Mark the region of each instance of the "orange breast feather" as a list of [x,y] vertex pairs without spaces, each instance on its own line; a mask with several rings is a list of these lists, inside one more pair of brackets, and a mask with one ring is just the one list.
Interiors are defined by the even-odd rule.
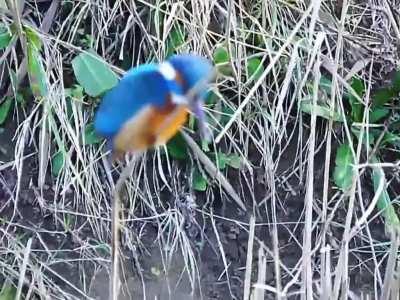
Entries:
[[161,108],[148,107],[142,110],[126,123],[114,139],[114,149],[116,153],[126,152],[143,151],[151,147],[166,143],[171,138],[172,138],[186,121],[188,113],[186,106],[165,105],[167,106],[160,109]]

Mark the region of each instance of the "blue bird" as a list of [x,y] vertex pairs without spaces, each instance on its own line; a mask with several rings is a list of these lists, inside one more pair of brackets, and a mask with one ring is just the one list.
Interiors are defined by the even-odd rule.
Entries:
[[107,92],[104,96],[95,117],[94,123],[96,132],[107,139],[113,151],[117,156],[127,152],[143,151],[151,147],[166,143],[186,122],[189,110],[198,116],[201,125],[204,130],[204,114],[202,105],[207,94],[207,84],[214,74],[214,70],[208,59],[192,54],[174,55],[166,61],[159,64],[144,64],[132,69],[126,73],[116,86]]

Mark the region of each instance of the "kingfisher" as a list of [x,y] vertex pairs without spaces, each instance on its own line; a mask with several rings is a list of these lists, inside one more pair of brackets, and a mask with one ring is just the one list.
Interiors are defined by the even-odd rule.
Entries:
[[127,152],[140,152],[165,143],[176,134],[179,129],[185,124],[190,111],[199,119],[200,129],[203,135],[207,135],[203,108],[203,104],[208,92],[208,85],[214,74],[214,68],[208,59],[194,54],[177,54],[160,63],[150,63],[141,65],[130,70],[124,75],[117,85],[105,94],[96,113],[94,122],[95,130],[98,134],[106,138],[107,142],[113,153],[117,157]]

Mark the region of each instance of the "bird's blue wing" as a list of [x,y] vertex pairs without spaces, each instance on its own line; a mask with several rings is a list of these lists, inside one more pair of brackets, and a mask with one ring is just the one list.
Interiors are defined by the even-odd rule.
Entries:
[[126,122],[142,109],[148,105],[159,106],[163,106],[166,102],[168,95],[172,92],[177,93],[174,83],[165,79],[159,71],[158,65],[154,64],[142,65],[129,71],[125,75],[116,86],[105,94],[95,117],[95,130],[101,135],[110,138],[114,136]]

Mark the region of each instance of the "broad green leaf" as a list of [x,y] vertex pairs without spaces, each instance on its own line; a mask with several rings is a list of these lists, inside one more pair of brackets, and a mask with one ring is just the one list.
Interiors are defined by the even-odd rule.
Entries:
[[392,146],[399,147],[400,149],[400,136],[397,134],[392,133],[390,132],[386,132],[382,140],[383,145],[384,144],[388,143],[394,145]]
[[203,151],[204,152],[209,152],[210,150],[209,144],[210,142],[206,140],[203,140],[202,138],[201,143],[201,148]]
[[216,166],[221,170],[224,170],[226,168],[227,164],[228,157],[225,153],[221,152],[216,152],[218,153],[212,153],[212,157],[215,162]]
[[86,125],[84,132],[83,143],[85,145],[91,145],[100,143],[102,140],[102,138],[101,138],[96,134],[94,126],[94,123],[89,123],[91,124]]
[[180,133],[177,133],[167,144],[167,146],[168,154],[175,159],[182,160],[186,160],[189,158],[189,154],[188,150],[187,145],[183,137]]
[[46,96],[47,92],[47,88],[45,72],[42,61],[40,53],[40,49],[42,45],[39,37],[35,31],[29,27],[25,27],[25,31],[27,39],[27,44],[28,64],[27,68],[30,85],[33,95],[36,97],[42,96],[42,97]]
[[194,171],[192,179],[192,188],[197,191],[201,191],[202,192],[206,190],[207,188],[208,183],[207,180],[197,168]]
[[185,32],[182,26],[176,25],[170,32],[167,41],[167,47],[166,45],[167,53],[167,57],[168,57],[177,52],[182,45],[184,45],[185,41]]
[[221,111],[222,113],[220,119],[220,123],[223,127],[224,126],[229,122],[232,117],[234,113],[234,111],[231,107],[226,105],[222,105]]
[[[319,90],[324,93],[325,93],[326,96],[330,96],[331,94],[332,81],[330,79],[323,75],[321,75],[319,87]],[[306,84],[306,88],[307,86],[308,90],[312,91],[314,87],[314,82],[312,81],[307,81]]]
[[24,32],[26,36],[27,41],[33,46],[35,47],[37,51],[40,51],[42,47],[42,42],[37,32],[32,28],[28,26],[24,26]]
[[45,72],[41,61],[40,54],[35,47],[28,43],[28,73],[32,92],[35,97],[44,96],[47,94],[47,87],[46,83]]
[[241,165],[242,161],[240,156],[236,154],[230,154],[226,162],[229,166],[235,169],[239,169]]
[[87,94],[93,97],[99,96],[108,90],[112,88],[118,83],[118,79],[114,72],[109,68],[101,58],[94,54],[82,53],[75,57],[72,62],[72,65],[76,78],[79,83],[85,90]]
[[[349,97],[349,101],[352,109],[351,110],[351,117],[354,122],[361,122],[363,118],[363,106],[361,102],[352,94],[350,94]],[[361,79],[354,77],[352,80],[351,86],[360,98],[362,98],[364,94],[365,90],[365,87],[363,82]]]
[[226,48],[221,46],[221,47],[216,48],[213,54],[213,60],[215,64],[219,64],[228,63],[230,60],[230,56],[227,49]]
[[13,285],[3,285],[3,286],[0,292],[0,300],[13,300],[15,299],[17,290],[16,289]]
[[213,54],[213,61],[217,68],[220,73],[226,76],[230,76],[234,73],[230,64],[230,56],[228,51],[225,47],[221,46],[217,48],[216,48]]
[[395,92],[400,93],[400,70],[397,70],[395,74],[392,81],[393,88]]
[[6,27],[2,24],[0,24],[0,50],[6,48],[9,44],[12,39],[12,35],[8,29],[7,27]]
[[381,88],[372,95],[372,97],[373,103],[375,107],[379,107],[384,105],[390,101],[392,100],[392,99],[396,94],[396,92],[391,88]]
[[52,157],[51,164],[52,172],[53,176],[57,177],[59,175],[65,164],[65,152],[61,150],[60,150]]
[[379,121],[383,118],[387,116],[389,116],[388,115],[390,111],[388,108],[373,108],[369,115],[369,120],[371,123],[375,123]]
[[212,159],[220,170],[224,170],[228,166],[233,167],[231,168],[239,169],[242,161],[240,156],[236,154],[227,154],[223,152],[220,151],[216,153],[210,153],[210,155]]
[[[386,186],[385,186],[382,192],[379,197],[377,204],[378,209],[382,211],[382,214],[385,220],[385,224],[390,228],[398,230],[400,229],[400,222],[398,216],[394,207],[393,206],[387,190]],[[385,174],[382,168],[378,167],[374,167],[372,174],[373,183],[375,194],[377,191],[381,180],[384,180],[386,185],[386,181]],[[371,159],[371,163],[380,163],[379,159],[374,155]]]
[[[328,106],[324,105],[317,104],[314,108],[315,110],[315,114],[320,117],[330,120],[331,119],[335,121],[342,122],[343,118],[340,113],[331,110]],[[304,100],[300,102],[300,110],[305,113],[310,114],[312,113],[313,105],[311,101],[312,100]]]
[[342,144],[338,149],[336,155],[334,172],[333,175],[335,184],[342,190],[344,191],[348,190],[351,186],[353,178],[354,170],[353,171],[354,158],[349,145],[347,144]]
[[0,104],[0,125],[3,125],[7,118],[11,108],[12,104],[12,98],[10,97],[6,97],[4,101]]
[[65,94],[66,96],[74,98],[79,100],[83,99],[84,95],[83,94],[83,88],[79,85],[73,85],[73,87],[71,88],[66,88],[65,90]]
[[329,96],[331,95],[332,83],[332,81],[328,78],[327,77],[322,75],[320,79],[320,82],[319,89],[323,91]]
[[218,97],[215,92],[211,91],[209,91],[206,96],[204,101],[206,105],[212,105],[217,103],[218,99]]
[[256,81],[257,80],[259,79],[262,74],[264,70],[264,67],[261,60],[258,58],[252,58],[247,61],[247,70],[248,78]]

